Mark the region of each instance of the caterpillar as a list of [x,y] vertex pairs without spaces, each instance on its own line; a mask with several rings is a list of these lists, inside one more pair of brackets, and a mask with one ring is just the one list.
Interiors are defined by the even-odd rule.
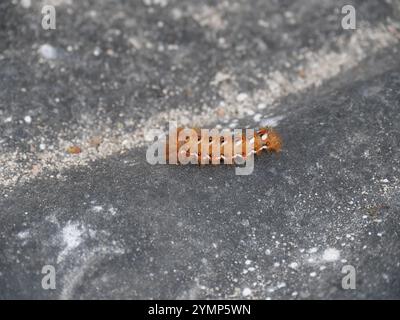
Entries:
[[279,153],[282,148],[282,140],[279,134],[273,129],[268,127],[250,131],[243,129],[235,129],[233,135],[231,131],[223,131],[220,133],[217,129],[209,130],[203,130],[198,128],[186,129],[180,127],[171,132],[166,141],[165,148],[165,154],[167,162],[174,164],[180,163],[181,164],[193,163],[204,164],[219,164],[222,162],[225,164],[232,164],[238,160],[245,161],[249,156],[258,155],[264,150],[273,153]]

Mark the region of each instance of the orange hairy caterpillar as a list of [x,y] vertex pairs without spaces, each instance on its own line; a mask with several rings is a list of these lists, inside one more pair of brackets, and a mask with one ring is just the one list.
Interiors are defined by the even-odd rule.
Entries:
[[178,128],[170,132],[170,136],[167,139],[165,146],[165,159],[171,163],[175,164],[179,163],[183,164],[192,163],[207,164],[211,162],[213,164],[219,164],[223,161],[224,164],[231,164],[239,159],[242,160],[247,160],[249,156],[258,155],[264,150],[275,153],[280,153],[282,146],[282,140],[279,134],[273,128],[262,128],[258,130],[235,130],[233,135],[230,130],[219,133],[217,129],[211,130],[207,130],[195,128],[191,129]]

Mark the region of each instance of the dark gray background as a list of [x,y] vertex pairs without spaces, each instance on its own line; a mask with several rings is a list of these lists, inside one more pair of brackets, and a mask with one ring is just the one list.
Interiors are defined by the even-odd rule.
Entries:
[[[0,8],[0,298],[66,299],[123,298],[150,299],[234,298],[277,299],[400,298],[399,179],[400,97],[399,20],[399,1],[352,1],[357,11],[357,30],[342,30],[340,9],[345,1],[244,1],[116,1],[14,1],[2,0]],[[281,155],[264,154],[256,159],[254,173],[249,176],[237,176],[230,166],[151,166],[146,161],[145,129],[164,127],[167,121],[176,118],[186,125],[256,127],[266,123],[274,123],[285,141]],[[46,31],[41,28],[41,6],[47,3],[57,5],[57,29]],[[46,263],[56,267],[57,290],[41,289],[42,268]],[[341,268],[350,264],[356,268],[356,290],[343,290]],[[82,147],[82,154],[71,155],[64,151],[69,144]],[[104,140],[97,150],[87,142],[98,135]],[[43,50],[50,47],[55,56],[49,57]],[[248,97],[243,103],[238,97],[242,92]]]

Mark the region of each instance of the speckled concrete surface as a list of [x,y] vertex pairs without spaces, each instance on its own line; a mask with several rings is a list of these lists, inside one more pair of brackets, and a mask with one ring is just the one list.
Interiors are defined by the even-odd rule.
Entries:
[[[283,299],[400,298],[400,245],[399,230],[400,186],[399,161],[400,115],[399,4],[395,1],[355,1],[359,28],[353,31],[340,29],[340,1],[196,1],[5,1],[0,4],[0,246],[0,298],[70,299],[95,298],[181,299],[226,298]],[[211,127],[255,127],[272,122],[284,137],[284,150],[279,156],[264,154],[256,159],[254,173],[249,176],[236,176],[233,167],[221,166],[212,167],[149,165],[146,161],[146,129],[165,127],[167,120],[176,120],[185,125]],[[57,30],[42,31],[40,9],[46,3],[57,7]],[[48,263],[56,268],[57,290],[41,289],[42,267]],[[346,265],[355,266],[356,290],[342,290],[342,267]],[[71,145],[78,145],[83,151],[75,156],[64,151]]]

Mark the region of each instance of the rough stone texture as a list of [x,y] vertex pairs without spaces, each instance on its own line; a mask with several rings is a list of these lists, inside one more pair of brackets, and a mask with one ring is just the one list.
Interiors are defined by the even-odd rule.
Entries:
[[[52,1],[57,7],[57,31],[43,31],[40,24],[40,7],[46,1],[33,1],[28,9],[17,1],[0,3],[0,146],[2,152],[0,174],[0,298],[68,299],[119,298],[155,299],[226,298],[285,299],[400,298],[400,165],[400,116],[399,5],[397,1],[355,1],[360,35],[340,28],[340,6],[346,2],[318,1],[184,1]],[[184,113],[186,125],[256,127],[263,123],[275,123],[284,140],[284,150],[279,156],[264,154],[256,159],[254,173],[249,176],[237,176],[230,166],[152,166],[146,163],[143,130],[153,126],[163,127],[174,110]],[[48,291],[41,289],[42,267],[48,264],[55,266],[57,273],[57,290]],[[341,268],[346,265],[355,266],[357,279],[357,290],[343,290]],[[68,155],[63,147],[76,144],[82,146],[82,155]],[[104,138],[98,150],[84,143],[95,135]],[[235,99],[239,93],[246,93],[250,102],[241,104]],[[373,31],[368,39],[362,29]],[[339,72],[333,67],[340,57]],[[258,108],[253,103],[265,103],[265,108]],[[214,113],[227,113],[219,119]]]

